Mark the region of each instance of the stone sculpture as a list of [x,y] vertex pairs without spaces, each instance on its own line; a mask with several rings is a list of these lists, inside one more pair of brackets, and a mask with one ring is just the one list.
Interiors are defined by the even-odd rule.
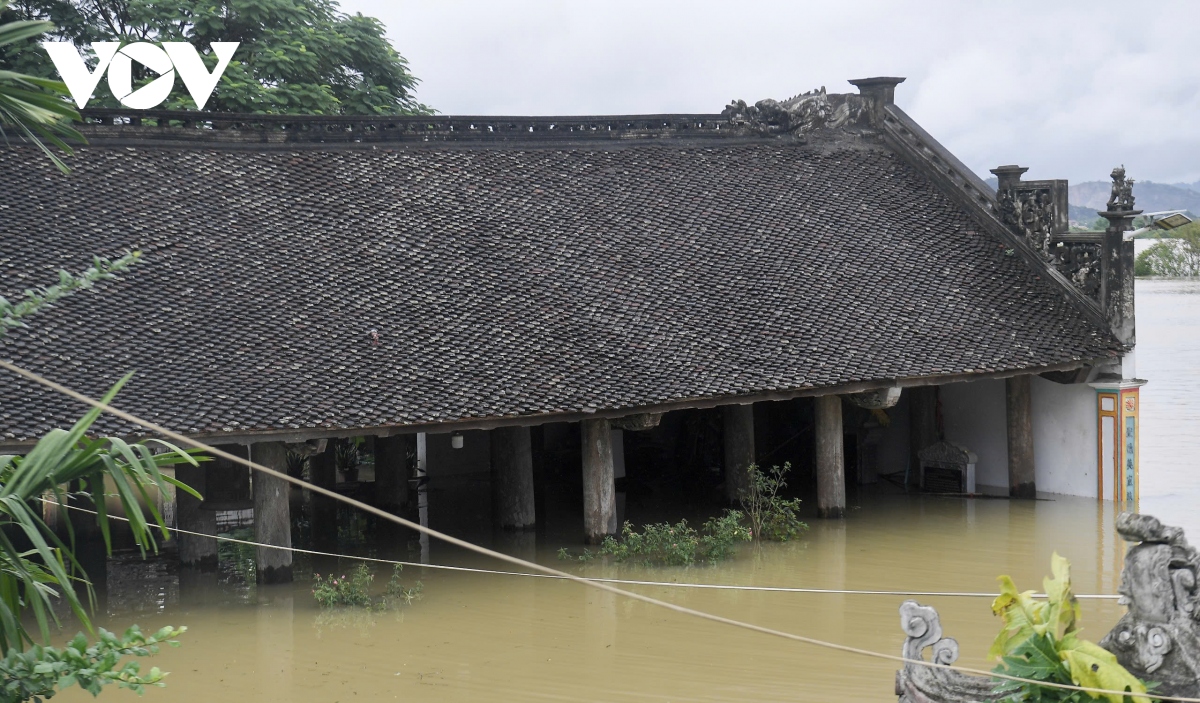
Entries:
[[742,125],[762,134],[789,134],[801,136],[822,128],[835,128],[858,123],[862,120],[867,104],[860,95],[828,95],[823,85],[819,90],[810,91],[783,101],[764,99],[750,106],[743,100],[732,101],[722,112],[722,116],[734,124]]
[[1160,683],[1155,693],[1200,698],[1200,591],[1196,580],[1200,569],[1200,553],[1188,544],[1181,529],[1162,525],[1157,519],[1147,515],[1124,513],[1117,518],[1117,531],[1125,541],[1137,543],[1127,551],[1119,592],[1128,612],[1098,644],[1116,655],[1119,662],[1139,678]]
[[[1121,665],[1143,681],[1157,682],[1154,693],[1167,696],[1200,697],[1200,590],[1197,577],[1200,570],[1200,552],[1188,545],[1181,528],[1165,526],[1152,516],[1124,512],[1117,518],[1116,529],[1124,540],[1135,543],[1126,556],[1119,592],[1128,612],[1098,644],[1114,654]],[[960,703],[1002,700],[1003,696],[993,692],[995,680],[917,664],[907,664],[896,675],[896,693],[901,703]],[[952,665],[958,658],[958,645],[953,639],[944,637],[936,610],[909,600],[900,606],[901,626],[906,635],[903,651],[905,659],[922,660],[925,648],[932,648],[932,662]]]
[[1107,209],[1110,213],[1134,209],[1134,197],[1132,193],[1132,189],[1135,182],[1134,179],[1126,179],[1125,170],[1123,165],[1113,169],[1111,176],[1113,182],[1109,201],[1107,203]]

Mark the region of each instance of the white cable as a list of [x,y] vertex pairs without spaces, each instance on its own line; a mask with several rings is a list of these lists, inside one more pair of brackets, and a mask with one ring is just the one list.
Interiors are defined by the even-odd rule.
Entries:
[[[614,584],[718,590],[798,593],[852,595],[873,595],[907,597],[981,597],[994,598],[999,594],[978,592],[941,592],[825,589],[794,587],[747,586],[743,585],[653,581],[590,577],[584,576],[585,580]],[[386,564],[483,574],[566,580],[563,576],[422,563],[342,554],[262,543],[225,536],[200,533],[175,527],[166,528],[182,534],[257,547],[290,551],[297,553]],[[1105,594],[1077,594],[1075,598],[1114,600],[1121,596]],[[97,512],[77,506],[65,505],[43,499],[44,502],[91,514]],[[127,517],[109,516],[110,519],[128,521]],[[1045,594],[1034,593],[1034,597],[1045,598]]]

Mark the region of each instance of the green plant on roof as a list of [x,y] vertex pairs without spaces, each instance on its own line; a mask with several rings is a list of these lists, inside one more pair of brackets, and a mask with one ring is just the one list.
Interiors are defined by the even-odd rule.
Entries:
[[1139,703],[1149,703],[1146,685],[1118,663],[1114,654],[1078,636],[1079,604],[1071,590],[1069,561],[1055,553],[1052,558],[1052,576],[1043,580],[1046,601],[1035,599],[1033,591],[1019,592],[1009,576],[1000,576],[1001,593],[992,603],[993,612],[1003,618],[1004,624],[989,651],[989,657],[1001,660],[995,672],[1026,679],[1116,691],[1126,691],[1127,695],[1101,694],[1002,680],[995,690],[1008,694],[1007,701],[1038,703],[1062,702],[1081,703],[1103,697],[1111,703],[1124,703],[1127,699]]

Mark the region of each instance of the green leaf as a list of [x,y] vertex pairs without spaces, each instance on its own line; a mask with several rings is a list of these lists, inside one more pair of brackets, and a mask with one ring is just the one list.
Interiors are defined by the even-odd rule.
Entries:
[[[1072,682],[1080,686],[1119,691],[1128,691],[1135,703],[1149,703],[1149,698],[1138,694],[1146,694],[1146,685],[1118,663],[1115,655],[1091,642],[1080,639],[1073,634],[1069,634],[1059,643],[1058,652],[1060,657],[1068,666]],[[1125,696],[1114,694],[1101,694],[1112,703],[1124,703]]]

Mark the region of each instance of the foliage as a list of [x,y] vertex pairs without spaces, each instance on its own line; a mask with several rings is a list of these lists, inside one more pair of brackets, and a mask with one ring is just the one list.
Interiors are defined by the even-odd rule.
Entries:
[[286,471],[289,476],[296,478],[303,478],[308,465],[309,457],[298,452],[289,451],[286,456]]
[[157,653],[160,643],[179,646],[174,638],[183,633],[187,628],[164,627],[152,635],[146,637],[135,624],[121,637],[100,628],[98,642],[92,643],[81,633],[63,648],[34,646],[26,650],[10,649],[0,663],[0,703],[14,703],[53,697],[58,691],[76,685],[95,696],[99,694],[103,686],[115,683],[121,688],[128,688],[140,694],[146,686],[163,686],[162,679],[167,675],[154,666],[143,676],[138,661],[123,661],[125,657],[144,657]]
[[[1078,636],[1077,629],[1080,607],[1071,589],[1068,561],[1055,553],[1052,558],[1052,577],[1044,579],[1045,601],[1036,600],[1032,591],[1018,592],[1010,576],[1000,576],[1001,593],[993,602],[993,612],[1003,617],[1004,625],[989,651],[989,656],[1001,660],[995,672],[1034,680],[1129,692],[1130,696],[1104,695],[1112,703],[1122,703],[1126,697],[1138,703],[1147,703],[1145,685],[1119,664],[1113,654]],[[1019,682],[1002,681],[996,690],[1010,694],[1008,700],[1018,702],[1062,701],[1080,703],[1097,697],[1078,691],[1043,687]]]
[[78,113],[62,98],[68,93],[65,84],[48,76],[33,75],[9,68],[3,58],[6,52],[31,43],[34,38],[54,29],[50,22],[25,20],[21,21],[7,21],[7,0],[0,0],[0,140],[8,142],[7,126],[41,149],[62,172],[67,172],[66,164],[49,148],[53,146],[70,155],[72,150],[65,140],[84,140],[71,123],[79,119]]
[[[33,547],[27,552],[19,551],[7,532],[0,530],[0,654],[35,641],[21,622],[21,611],[32,610],[44,640],[49,637],[49,623],[58,621],[51,608],[52,599],[61,595],[79,620],[90,629],[88,618],[70,582],[85,577],[70,548],[44,522],[30,504],[45,494],[53,494],[61,505],[68,502],[64,487],[78,480],[81,490],[91,496],[106,546],[111,552],[111,537],[106,508],[105,479],[111,480],[135,541],[143,551],[157,547],[153,533],[138,501],[144,501],[165,540],[169,534],[147,490],[152,485],[165,492],[168,483],[197,496],[193,490],[161,472],[161,468],[185,462],[195,465],[198,460],[189,453],[159,439],[130,444],[118,438],[88,438],[84,435],[100,414],[100,409],[92,409],[69,430],[52,429],[24,456],[0,455],[0,521],[11,524]],[[126,375],[101,400],[108,404],[128,379]]]
[[89,288],[96,282],[113,278],[119,273],[125,272],[134,264],[140,261],[141,252],[133,251],[115,260],[98,257],[93,257],[93,265],[77,276],[64,270],[59,270],[59,282],[51,286],[24,290],[23,299],[14,304],[0,296],[0,339],[4,336],[7,330],[27,326],[21,321],[42,309],[80,290]]
[[1135,264],[1135,276],[1200,277],[1200,222],[1187,225],[1174,231],[1170,237],[1157,241],[1137,256]]
[[576,559],[586,562],[598,556],[610,556],[619,562],[630,560],[643,565],[689,566],[697,562],[714,564],[731,556],[736,542],[751,539],[750,531],[741,524],[743,517],[741,512],[727,509],[722,516],[705,521],[700,532],[688,525],[686,519],[676,523],[654,523],[643,526],[638,532],[629,521],[624,524],[619,538],[606,537],[597,552],[586,551],[576,556],[564,548],[557,553],[560,559]]
[[[428,114],[432,111],[412,95],[418,81],[410,72],[406,60],[387,41],[383,24],[377,19],[360,14],[344,14],[335,0],[180,0],[168,4],[157,0],[15,0],[10,15],[30,20],[52,20],[58,27],[53,38],[84,48],[93,41],[187,41],[201,51],[208,70],[215,68],[216,59],[209,49],[212,42],[221,41],[241,43],[205,107],[206,111],[281,114],[352,114],[361,115]],[[29,43],[0,56],[0,69],[7,63],[34,74],[52,78],[53,66],[41,49]],[[164,108],[195,108],[188,92],[176,90]],[[94,98],[96,106],[120,106],[102,80]],[[143,83],[153,76],[134,74]]]
[[320,574],[314,574],[314,585],[312,591],[314,597],[323,608],[342,606],[375,609],[381,610],[398,603],[410,604],[414,600],[420,597],[422,585],[419,581],[414,587],[405,587],[401,581],[402,565],[395,563],[391,576],[382,596],[377,598],[372,596],[371,589],[375,573],[364,563],[359,563],[348,575],[322,577]]
[[798,516],[801,499],[787,499],[778,494],[786,487],[786,476],[791,469],[790,462],[781,466],[774,466],[764,471],[752,463],[747,469],[749,476],[748,486],[741,504],[750,524],[751,535],[757,540],[786,541],[796,537],[809,527]]
[[353,439],[342,439],[336,441],[334,450],[335,454],[335,465],[337,470],[344,473],[348,473],[357,469],[362,459],[361,449],[358,442]]

